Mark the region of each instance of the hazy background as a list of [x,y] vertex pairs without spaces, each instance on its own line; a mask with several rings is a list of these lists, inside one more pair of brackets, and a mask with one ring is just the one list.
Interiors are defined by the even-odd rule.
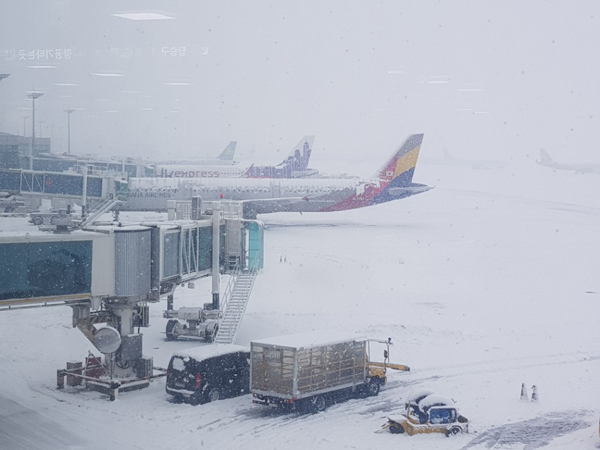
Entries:
[[[316,134],[312,167],[339,157],[375,169],[409,133],[424,132],[423,158],[441,158],[445,149],[458,158],[535,161],[543,147],[557,160],[600,162],[600,60],[596,52],[600,38],[600,2],[594,1],[318,1],[158,1],[4,0],[0,8],[0,72],[11,76],[0,82],[0,131],[23,134],[23,116],[32,116],[27,93],[33,89],[46,93],[36,103],[36,136],[53,137],[53,152],[67,151],[67,108],[78,108],[71,116],[72,153],[128,154],[154,158],[216,156],[230,140],[238,140],[238,157],[276,164],[304,134]],[[128,12],[157,12],[174,18],[169,20],[130,20],[113,15]],[[31,118],[25,120],[27,136],[31,135]]]

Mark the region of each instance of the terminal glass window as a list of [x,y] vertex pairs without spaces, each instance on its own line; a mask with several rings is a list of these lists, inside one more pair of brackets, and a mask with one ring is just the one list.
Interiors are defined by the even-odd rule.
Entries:
[[163,271],[163,278],[168,278],[179,274],[179,265],[180,243],[179,231],[164,234]]
[[0,300],[79,294],[91,293],[92,241],[72,241],[70,242],[48,242],[14,243],[0,244]]
[[211,269],[212,265],[212,227],[203,227],[199,229],[199,236],[198,263],[198,269],[199,271]]

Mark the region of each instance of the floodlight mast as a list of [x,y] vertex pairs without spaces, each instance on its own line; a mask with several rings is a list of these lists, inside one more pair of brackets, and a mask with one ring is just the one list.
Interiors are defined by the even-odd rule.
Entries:
[[32,99],[32,131],[31,148],[29,160],[29,170],[33,170],[33,158],[35,139],[35,100],[45,94],[41,92],[32,92],[27,96]]
[[71,136],[70,129],[70,115],[76,110],[74,109],[66,109],[65,112],[67,113],[68,119],[68,152],[66,153],[70,154],[71,145],[70,144],[70,134]]
[[6,78],[10,76],[10,74],[0,74],[0,81],[1,81]]

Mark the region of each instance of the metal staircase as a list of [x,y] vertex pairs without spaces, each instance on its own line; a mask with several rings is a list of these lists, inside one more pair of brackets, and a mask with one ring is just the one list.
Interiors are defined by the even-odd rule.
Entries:
[[214,343],[232,344],[245,312],[258,271],[255,265],[248,270],[235,272],[232,276],[223,296],[222,303],[222,317]]
[[112,198],[106,198],[95,203],[91,209],[88,212],[87,216],[84,221],[81,222],[81,227],[83,228],[91,224],[99,218],[103,214],[111,210],[115,206],[121,202],[119,200]]

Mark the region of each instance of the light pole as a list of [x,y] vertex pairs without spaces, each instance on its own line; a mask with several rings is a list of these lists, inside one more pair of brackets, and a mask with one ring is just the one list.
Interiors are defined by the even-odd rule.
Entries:
[[0,81],[1,81],[11,75],[9,74],[0,74]]
[[68,119],[68,152],[66,153],[70,154],[70,117],[71,113],[75,111],[75,109],[68,109],[64,111],[67,113]]
[[35,100],[40,97],[44,95],[43,93],[39,92],[32,92],[27,96],[32,99],[32,130],[31,149],[29,163],[29,170],[33,170],[33,156],[35,140]]

